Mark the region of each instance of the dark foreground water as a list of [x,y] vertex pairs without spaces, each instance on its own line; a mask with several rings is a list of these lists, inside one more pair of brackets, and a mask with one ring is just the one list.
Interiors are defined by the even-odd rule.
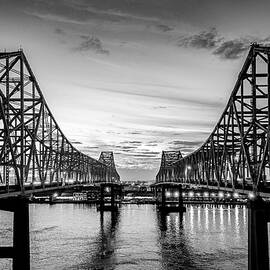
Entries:
[[[132,269],[206,269],[247,269],[247,212],[246,207],[231,207],[189,206],[182,219],[178,214],[174,213],[164,216],[157,213],[155,206],[149,205],[123,205],[118,214],[112,214],[106,211],[103,216],[94,208],[87,205],[71,204],[60,204],[50,205],[34,204],[30,206],[31,240],[31,269],[45,270],[50,269],[83,269],[113,269],[117,270]],[[0,245],[8,245],[12,243],[12,216],[6,212],[0,212]],[[0,269],[11,269],[11,263],[7,260],[0,259]]]

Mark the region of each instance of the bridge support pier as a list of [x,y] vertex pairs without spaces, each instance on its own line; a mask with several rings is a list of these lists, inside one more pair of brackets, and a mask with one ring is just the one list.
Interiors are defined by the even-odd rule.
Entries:
[[[117,210],[117,197],[120,201],[121,199],[122,193],[121,186],[117,184],[111,183],[101,183],[100,186],[100,197],[98,209],[101,211],[107,210],[112,211]],[[105,199],[106,195],[109,195],[109,201],[106,201]]]
[[254,270],[269,269],[269,265],[268,234],[268,227],[267,223],[270,222],[270,205],[264,201],[263,201],[261,197],[257,197],[256,199],[249,202],[248,205],[248,270]]
[[155,187],[156,191],[155,192],[157,200],[157,205],[159,210],[167,212],[180,212],[182,213],[186,211],[186,209],[183,204],[182,191],[182,185],[178,183],[158,183],[160,184]]
[[30,270],[30,252],[29,229],[29,213],[28,200],[25,198],[10,198],[6,199],[0,199],[0,210],[9,211],[14,213],[13,226],[13,247],[0,247],[0,258],[13,258],[13,270],[18,270],[22,269],[26,270]]

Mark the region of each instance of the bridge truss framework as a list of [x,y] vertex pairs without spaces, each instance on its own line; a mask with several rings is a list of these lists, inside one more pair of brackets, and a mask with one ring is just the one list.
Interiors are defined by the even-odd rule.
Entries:
[[[98,161],[88,156],[77,150],[65,136],[53,116],[45,100],[38,83],[24,54],[23,51],[14,52],[0,53],[0,183],[3,188],[4,185],[8,191],[11,186],[15,186],[23,192],[28,185],[33,188],[57,185],[57,187],[71,181],[77,183],[102,182],[120,180],[119,176],[115,168],[114,160],[109,167],[102,158]],[[101,157],[105,156],[101,152]]]
[[[269,172],[270,164],[270,114],[269,110],[270,104],[270,47],[252,44],[248,54],[225,109],[220,118],[212,133],[201,147],[192,153],[170,164],[161,163],[160,169],[156,177],[156,182],[178,182],[190,184],[246,189],[251,189],[255,192],[264,190],[270,180]],[[166,150],[162,155],[166,155]]]

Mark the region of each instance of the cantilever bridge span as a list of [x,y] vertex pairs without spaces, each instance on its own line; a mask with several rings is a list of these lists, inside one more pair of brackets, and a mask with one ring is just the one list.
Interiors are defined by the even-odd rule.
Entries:
[[41,190],[59,189],[68,186],[88,183],[109,182],[119,182],[120,178],[116,170],[112,152],[102,152],[99,160],[90,157],[77,150],[62,132],[46,102],[34,74],[31,69],[30,65],[22,51],[16,52],[8,52],[0,53],[0,189],[2,197],[12,196],[12,194],[29,193]]
[[168,209],[169,201],[166,207],[166,197],[170,198],[170,193],[165,191],[177,188],[178,202],[179,209],[183,208],[182,187],[190,187],[224,190],[234,192],[249,193],[248,212],[248,270],[269,269],[269,261],[268,224],[270,220],[270,204],[261,197],[270,197],[270,80],[270,47],[252,44],[247,57],[241,70],[226,107],[212,133],[201,147],[183,158],[180,151],[163,151],[160,168],[156,178],[156,188],[157,199],[161,199],[161,209]]
[[225,188],[229,190],[240,189],[244,191],[263,192],[270,192],[269,186],[270,182],[270,113],[269,109],[270,103],[270,47],[253,44],[250,49],[227,104],[224,111],[221,116],[212,133],[201,147],[189,155],[182,157],[180,151],[163,151],[160,169],[156,177],[156,183],[171,182],[175,182],[198,186],[203,186],[217,188]]

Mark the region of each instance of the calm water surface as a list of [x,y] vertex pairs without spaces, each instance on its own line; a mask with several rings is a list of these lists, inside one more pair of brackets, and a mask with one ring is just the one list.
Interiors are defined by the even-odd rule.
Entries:
[[[186,269],[229,269],[247,269],[247,212],[246,207],[233,207],[188,206],[187,211],[182,218],[176,213],[161,216],[153,205],[123,205],[118,214],[106,212],[102,215],[92,206],[80,204],[57,204],[53,205],[34,204],[30,206],[31,242],[31,270],[64,269],[70,270],[75,269],[113,269],[117,270],[134,269]],[[12,214],[5,212],[0,212],[0,245],[10,245],[12,241]],[[0,259],[0,269],[11,269],[11,261]]]

